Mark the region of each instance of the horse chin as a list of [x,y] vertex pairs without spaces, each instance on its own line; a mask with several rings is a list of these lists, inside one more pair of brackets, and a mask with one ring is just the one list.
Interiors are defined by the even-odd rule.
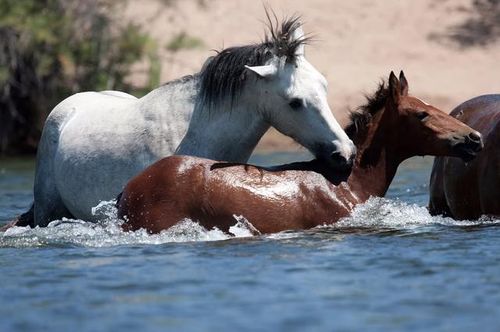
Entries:
[[481,150],[482,150],[483,146],[482,142],[464,141],[466,142],[461,142],[452,146],[452,148],[456,156],[460,158],[465,162],[469,162],[473,160]]
[[464,162],[469,162],[475,159],[475,158],[477,154],[475,153],[465,153],[459,156]]
[[454,148],[456,156],[463,160],[465,163],[472,161],[476,157],[478,152],[468,147],[464,144],[460,144],[454,147]]
[[328,158],[318,158],[321,160],[326,164],[328,165],[329,169],[331,169],[339,179],[347,179],[351,173],[353,168],[353,164],[351,163],[340,164],[336,163],[330,159]]

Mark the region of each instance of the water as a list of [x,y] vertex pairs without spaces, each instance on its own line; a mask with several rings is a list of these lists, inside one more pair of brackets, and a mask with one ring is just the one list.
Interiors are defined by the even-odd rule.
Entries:
[[[192,223],[186,222],[171,230],[155,236],[140,232],[123,234],[113,217],[112,204],[103,204],[97,210],[109,216],[96,225],[75,221],[56,222],[44,229],[13,228],[0,236],[0,331],[66,330],[91,331],[149,331],[164,330],[205,331],[247,331],[261,329],[272,331],[329,331],[372,330],[379,331],[422,330],[469,331],[476,328],[486,331],[498,330],[500,319],[500,233],[499,220],[485,220],[477,222],[458,222],[451,219],[430,216],[424,207],[428,200],[427,187],[431,159],[417,158],[403,164],[385,200],[373,199],[358,208],[351,217],[334,227],[321,227],[312,230],[251,237],[243,219],[235,220],[234,237],[215,230],[207,231]],[[0,224],[22,211],[30,204],[33,166],[32,160],[0,160]],[[271,164],[305,156],[276,154],[253,157],[256,163]]]

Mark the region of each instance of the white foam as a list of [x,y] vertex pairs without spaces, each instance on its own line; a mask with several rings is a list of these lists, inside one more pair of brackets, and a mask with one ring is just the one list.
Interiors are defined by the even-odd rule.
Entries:
[[247,219],[240,215],[241,216],[235,215],[233,215],[236,221],[237,221],[235,225],[231,226],[229,229],[229,233],[230,233],[236,237],[247,237],[261,234]]
[[71,246],[102,247],[137,244],[160,244],[172,242],[211,241],[218,241],[238,237],[246,237],[259,233],[247,220],[240,216],[235,216],[235,225],[231,227],[229,235],[216,228],[208,230],[197,223],[188,219],[183,220],[169,229],[157,234],[150,234],[144,229],[133,232],[124,232],[121,228],[123,221],[116,218],[116,209],[114,200],[101,203],[92,210],[92,214],[100,216],[99,222],[93,223],[80,220],[64,219],[51,222],[48,226],[43,228],[13,227],[0,235],[0,247],[31,247],[67,245]]
[[426,207],[419,206],[415,204],[410,204],[397,200],[392,200],[384,198],[370,198],[366,203],[358,205],[354,210],[350,216],[339,221],[335,226],[336,228],[355,227],[370,227],[391,228],[406,229],[424,226],[434,225],[457,226],[469,226],[500,223],[500,220],[483,217],[478,220],[471,221],[469,220],[453,220],[455,219],[439,216],[431,216]]
[[[231,226],[228,234],[216,228],[208,230],[197,223],[187,219],[180,222],[176,225],[158,234],[150,234],[143,230],[132,232],[124,232],[121,228],[122,221],[116,218],[116,210],[114,201],[101,202],[92,212],[103,217],[96,223],[66,219],[54,221],[44,228],[14,227],[0,234],[0,247],[74,246],[95,247],[104,247],[122,245],[153,244],[160,244],[174,242],[209,241],[217,241],[230,239],[236,237],[248,237],[260,234],[251,223],[242,216],[235,215],[235,225]],[[438,225],[449,226],[469,226],[491,224],[500,224],[500,220],[484,218],[476,221],[458,221],[453,219],[430,215],[425,207],[394,200],[379,198],[372,198],[365,203],[357,206],[350,217],[344,218],[334,225],[322,226],[317,228],[333,228],[337,232],[347,229],[358,228],[416,230],[428,230],[428,226]],[[307,232],[290,231],[265,236],[266,238],[280,240],[306,236],[310,232],[315,233],[314,229]]]

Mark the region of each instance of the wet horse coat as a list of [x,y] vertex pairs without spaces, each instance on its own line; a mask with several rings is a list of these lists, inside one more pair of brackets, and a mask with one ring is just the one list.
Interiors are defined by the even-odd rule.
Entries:
[[477,219],[483,215],[492,216],[500,216],[500,94],[480,96],[465,102],[455,108],[450,114],[475,129],[482,133],[484,144],[484,149],[475,160],[466,163],[455,158],[441,157],[435,159],[430,182],[430,195],[429,210],[432,215],[441,214],[458,219]]
[[396,172],[398,166],[403,160],[416,155],[450,155],[470,159],[481,147],[480,134],[459,121],[414,97],[408,96],[408,84],[402,72],[399,80],[391,73],[388,89],[382,84],[377,92],[361,110],[352,116],[353,124],[346,130],[357,146],[358,152],[352,172],[344,183],[348,174],[341,174],[323,162],[317,160],[268,168],[217,162],[211,160],[182,156],[176,156],[163,159],[148,168],[129,182],[117,203],[119,217],[124,218],[124,230],[135,230],[144,228],[153,233],[159,232],[170,227],[185,218],[192,219],[207,228],[218,227],[226,232],[235,222],[234,215],[244,216],[260,233],[270,233],[293,229],[307,229],[318,225],[333,223],[348,215],[357,204],[364,202],[371,196],[384,196]]

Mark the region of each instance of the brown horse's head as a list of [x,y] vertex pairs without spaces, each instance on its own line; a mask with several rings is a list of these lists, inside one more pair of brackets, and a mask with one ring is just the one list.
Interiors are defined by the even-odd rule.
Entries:
[[408,156],[415,155],[455,156],[467,161],[471,161],[483,147],[481,134],[448,114],[414,97],[408,95],[408,83],[402,70],[398,79],[392,71],[389,80],[388,95],[386,111],[390,113],[398,142],[399,151],[403,154],[403,158]]

